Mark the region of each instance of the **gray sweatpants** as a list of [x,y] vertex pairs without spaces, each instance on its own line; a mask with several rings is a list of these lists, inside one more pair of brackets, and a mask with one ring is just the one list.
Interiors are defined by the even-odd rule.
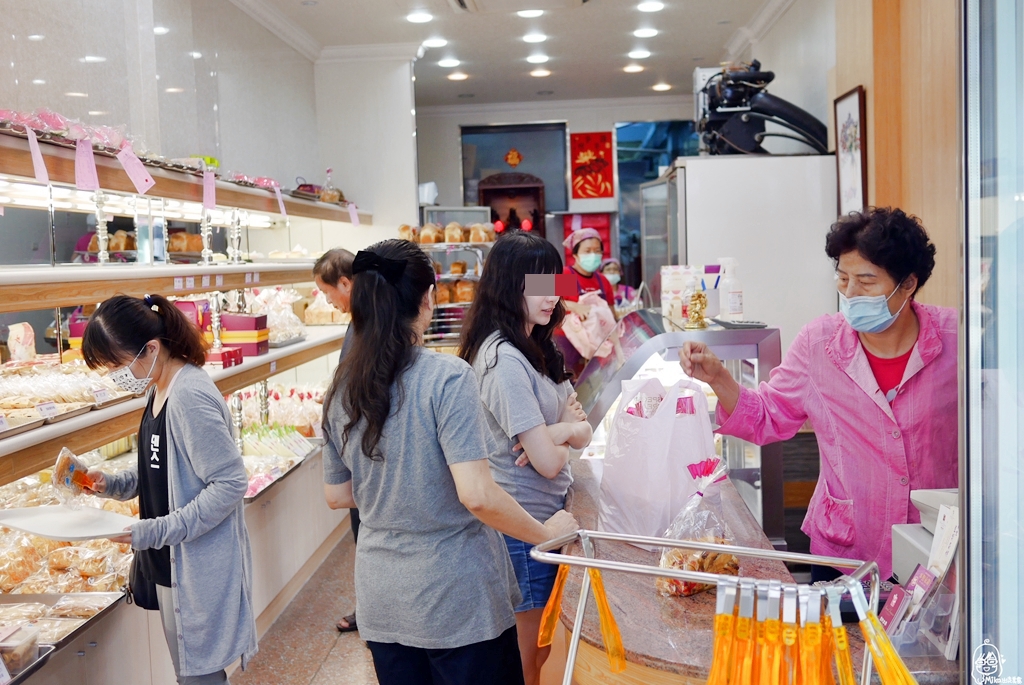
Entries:
[[157,584],[157,594],[163,628],[173,664],[178,685],[212,685],[229,684],[226,672],[222,670],[216,673],[197,676],[180,676],[180,660],[178,652],[177,631],[174,617],[172,589]]

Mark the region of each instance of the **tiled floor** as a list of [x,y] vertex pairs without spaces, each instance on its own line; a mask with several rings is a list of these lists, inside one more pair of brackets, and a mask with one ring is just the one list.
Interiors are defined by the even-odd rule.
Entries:
[[377,685],[370,654],[356,632],[341,634],[335,629],[336,621],[353,610],[355,595],[352,579],[355,549],[351,536],[346,535],[259,643],[261,648],[245,673],[238,671],[231,678],[232,685]]

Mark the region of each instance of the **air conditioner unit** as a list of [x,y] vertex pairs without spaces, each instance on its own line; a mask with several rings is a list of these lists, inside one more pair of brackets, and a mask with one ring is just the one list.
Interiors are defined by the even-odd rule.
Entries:
[[448,0],[449,5],[456,13],[504,13],[509,14],[523,10],[543,10],[548,11],[555,10],[570,9],[584,5],[590,0]]

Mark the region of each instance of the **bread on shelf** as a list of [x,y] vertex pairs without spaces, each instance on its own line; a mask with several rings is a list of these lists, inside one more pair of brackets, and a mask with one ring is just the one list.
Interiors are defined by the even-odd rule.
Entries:
[[469,229],[469,233],[468,242],[475,243],[481,243],[490,242],[491,238],[487,232],[486,227],[482,224],[474,224]]
[[458,243],[463,242],[462,226],[455,222],[451,222],[444,228],[444,242],[453,243]]
[[437,282],[435,290],[435,300],[438,305],[452,303],[453,293],[452,284],[444,282]]
[[450,273],[453,275],[465,275],[467,272],[467,261],[453,261],[450,268]]
[[171,233],[168,240],[168,250],[171,252],[184,252],[188,251],[188,234],[183,231],[178,231],[180,232]]
[[424,225],[419,234],[420,243],[428,244],[432,244],[445,242],[445,233],[440,227],[433,223],[429,223]]
[[454,301],[457,303],[468,303],[473,301],[476,285],[474,281],[466,280],[460,280],[455,283],[455,294]]

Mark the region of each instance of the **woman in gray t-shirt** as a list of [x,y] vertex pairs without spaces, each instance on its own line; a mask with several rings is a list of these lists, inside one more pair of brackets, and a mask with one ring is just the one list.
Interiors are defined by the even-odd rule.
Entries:
[[577,529],[573,517],[561,510],[541,524],[494,482],[488,466],[484,418],[475,376],[462,359],[422,349],[423,335],[431,321],[435,278],[430,260],[414,243],[390,239],[357,254],[353,266],[352,325],[356,333],[351,349],[337,369],[324,408],[324,471],[326,500],[332,508],[359,506],[362,532],[356,554],[356,586],[359,632],[369,645],[380,685],[441,682],[459,685],[523,683],[513,609],[520,595],[499,531],[539,544]]
[[[593,434],[572,389],[562,356],[553,342],[553,330],[560,325],[566,310],[555,292],[525,295],[527,274],[561,274],[561,258],[553,244],[534,234],[518,231],[500,237],[487,258],[472,306],[464,324],[461,357],[472,364],[478,378],[485,411],[488,451],[494,480],[540,522],[562,509],[572,479],[568,463],[569,449],[586,447]],[[524,675],[527,685],[536,685],[551,648],[537,648],[537,635],[544,607],[552,590],[557,567],[535,561],[528,555],[534,543],[506,534],[505,541],[523,600],[515,608]]]

